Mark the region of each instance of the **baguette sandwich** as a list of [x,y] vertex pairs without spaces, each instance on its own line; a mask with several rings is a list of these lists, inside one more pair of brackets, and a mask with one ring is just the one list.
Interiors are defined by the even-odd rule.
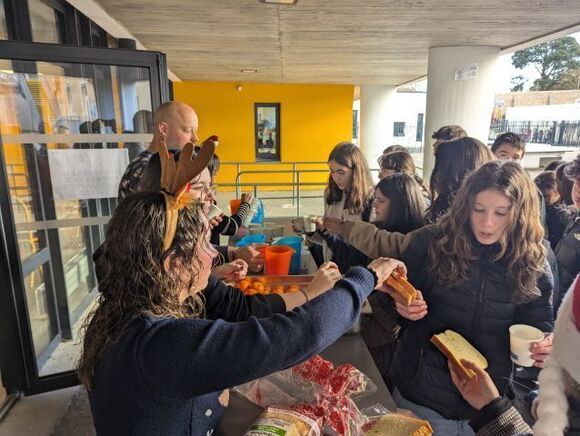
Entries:
[[387,279],[384,284],[390,287],[395,291],[390,294],[398,303],[406,306],[410,306],[412,302],[417,296],[417,292],[414,287],[410,284],[406,278],[397,271],[395,269]]
[[486,369],[488,365],[486,358],[465,339],[459,334],[450,330],[446,330],[445,332],[432,336],[431,341],[448,359],[452,363],[456,370],[463,379],[472,379],[476,374],[471,370],[464,367],[461,363],[461,358],[472,362],[482,369]]

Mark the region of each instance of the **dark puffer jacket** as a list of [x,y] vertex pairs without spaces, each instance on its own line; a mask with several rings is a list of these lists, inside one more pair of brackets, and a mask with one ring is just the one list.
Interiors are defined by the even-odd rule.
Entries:
[[471,419],[475,410],[465,402],[452,382],[445,356],[430,343],[431,336],[449,329],[455,331],[463,336],[486,357],[489,365],[487,369],[500,392],[504,394],[509,391],[509,383],[512,367],[510,357],[509,334],[508,330],[511,325],[520,323],[534,326],[545,332],[553,331],[552,293],[553,277],[547,261],[544,274],[537,283],[542,295],[525,305],[512,303],[511,290],[507,280],[508,271],[505,263],[490,261],[498,246],[483,246],[474,241],[479,257],[472,265],[467,282],[449,288],[438,284],[430,271],[431,263],[427,252],[437,229],[436,224],[412,232],[408,245],[403,251],[401,259],[407,266],[410,282],[423,292],[424,297],[428,304],[428,315],[419,321],[409,322],[399,343],[390,374],[395,385],[406,399],[434,410],[448,419]]
[[558,308],[565,293],[570,287],[575,277],[580,271],[580,211],[574,219],[567,226],[562,237],[555,250],[560,280],[560,287],[562,292],[555,304]]

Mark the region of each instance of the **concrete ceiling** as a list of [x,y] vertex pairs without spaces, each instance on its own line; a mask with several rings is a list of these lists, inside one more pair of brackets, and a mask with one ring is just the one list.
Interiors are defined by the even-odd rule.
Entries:
[[[399,85],[427,74],[428,47],[463,45],[489,45],[507,48],[578,25],[580,21],[580,0],[299,0],[294,6],[262,4],[257,0],[98,0],[104,10],[125,27],[148,49],[166,53],[169,67],[181,80],[305,83],[377,84]],[[258,69],[257,73],[242,73],[241,69]]]

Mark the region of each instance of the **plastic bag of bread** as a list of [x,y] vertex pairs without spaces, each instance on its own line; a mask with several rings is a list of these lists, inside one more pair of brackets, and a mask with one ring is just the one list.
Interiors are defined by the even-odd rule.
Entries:
[[324,412],[321,407],[310,405],[295,405],[284,407],[268,407],[244,435],[245,436],[277,436],[281,435],[290,436],[320,436]]

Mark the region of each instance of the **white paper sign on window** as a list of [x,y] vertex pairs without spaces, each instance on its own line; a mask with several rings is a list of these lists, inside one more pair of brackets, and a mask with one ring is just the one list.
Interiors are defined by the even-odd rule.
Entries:
[[468,64],[457,68],[455,72],[455,81],[462,80],[475,80],[478,75],[479,64],[475,63]]
[[128,149],[73,149],[71,150],[49,150],[48,155],[54,200],[66,200],[108,198],[117,198],[119,182],[129,162]]

